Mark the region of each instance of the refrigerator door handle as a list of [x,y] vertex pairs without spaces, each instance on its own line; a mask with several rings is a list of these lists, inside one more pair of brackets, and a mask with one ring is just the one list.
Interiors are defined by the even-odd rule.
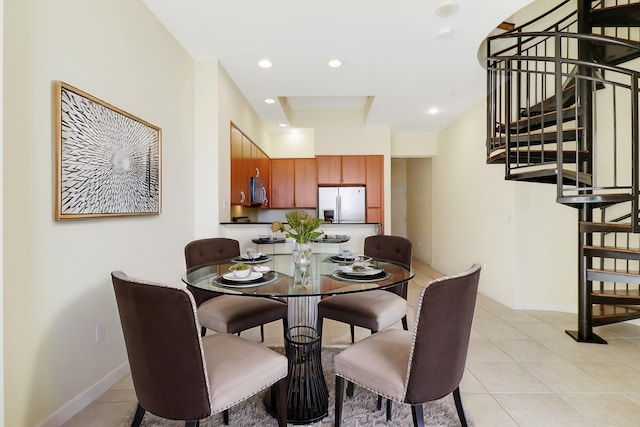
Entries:
[[337,206],[336,213],[336,222],[340,223],[341,221],[341,198],[339,194],[337,197],[336,195],[336,208]]

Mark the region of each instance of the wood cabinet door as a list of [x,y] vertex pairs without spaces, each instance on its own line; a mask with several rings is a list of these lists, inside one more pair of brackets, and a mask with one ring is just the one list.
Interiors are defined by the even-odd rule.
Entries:
[[383,193],[383,155],[371,155],[366,157],[366,190],[367,208],[378,207],[382,207]]
[[362,185],[366,184],[366,156],[342,156],[342,184],[357,184]]
[[317,184],[332,184],[337,185],[342,184],[342,160],[341,156],[316,156],[317,176]]
[[316,208],[317,204],[317,182],[316,159],[312,158],[301,158],[294,160],[295,190],[295,204],[296,208]]
[[232,126],[231,128],[230,143],[230,155],[231,161],[230,170],[231,168],[230,175],[231,186],[230,193],[230,204],[236,205],[241,204],[241,190],[240,186],[242,163],[242,134],[239,130]]
[[239,187],[241,192],[244,196],[244,201],[242,204],[246,206],[250,206],[249,181],[250,177],[254,176],[255,170],[255,166],[252,157],[252,149],[253,143],[246,136],[242,135],[242,157],[240,170]]
[[271,195],[269,203],[270,207],[275,208],[291,208],[295,207],[294,198],[294,159],[271,159]]

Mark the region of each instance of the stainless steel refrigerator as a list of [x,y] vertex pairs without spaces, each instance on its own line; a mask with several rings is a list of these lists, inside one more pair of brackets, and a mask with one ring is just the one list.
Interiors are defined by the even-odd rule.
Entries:
[[366,223],[366,199],[365,186],[347,187],[324,187],[318,187],[318,217],[322,219],[336,223]]

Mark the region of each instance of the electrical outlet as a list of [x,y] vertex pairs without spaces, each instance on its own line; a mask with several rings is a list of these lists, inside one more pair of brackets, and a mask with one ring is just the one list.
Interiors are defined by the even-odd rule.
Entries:
[[103,322],[96,324],[96,342],[100,342],[100,341],[104,340],[105,336],[105,325]]

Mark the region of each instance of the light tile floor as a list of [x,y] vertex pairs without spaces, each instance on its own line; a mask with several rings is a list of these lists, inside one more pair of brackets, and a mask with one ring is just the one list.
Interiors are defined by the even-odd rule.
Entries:
[[[463,403],[466,413],[478,427],[519,426],[633,426],[640,427],[640,327],[629,323],[621,323],[597,328],[596,332],[608,341],[607,345],[576,343],[563,331],[577,328],[576,315],[558,312],[512,310],[484,296],[479,294],[474,320],[466,369],[461,386]],[[119,427],[137,404],[130,377],[126,377],[66,423],[63,427]],[[423,263],[414,262],[415,277],[409,288],[409,326],[412,328],[419,288],[441,274]],[[326,320],[323,329],[323,345],[328,346],[347,346],[350,339],[348,325]],[[275,322],[265,328],[265,346],[283,346],[281,323]],[[256,328],[241,335],[245,338],[258,341],[260,331]],[[356,327],[356,340],[370,335],[368,331]]]

